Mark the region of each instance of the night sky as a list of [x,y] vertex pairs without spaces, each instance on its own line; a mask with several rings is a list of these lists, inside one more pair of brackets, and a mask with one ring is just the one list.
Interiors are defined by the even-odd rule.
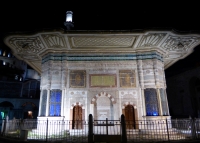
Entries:
[[[145,0],[135,1],[133,0],[129,2],[123,1],[93,1],[89,2],[85,1],[75,1],[71,2],[65,1],[65,2],[57,0],[52,2],[48,1],[43,2],[34,0],[35,1],[15,1],[8,0],[6,1],[0,1],[0,47],[6,48],[3,42],[3,37],[10,32],[19,32],[17,31],[25,32],[38,31],[36,30],[48,29],[65,28],[63,23],[64,23],[66,15],[66,11],[73,11],[74,30],[128,30],[132,31],[154,29],[160,30],[164,29],[171,30],[181,33],[200,33],[200,26],[199,13],[200,7],[198,3],[193,1],[181,1],[178,3],[174,1],[165,0],[159,1],[143,1]],[[185,59],[178,62],[166,70],[166,77],[168,77],[188,69],[200,66],[200,61],[198,57],[200,54],[200,46],[197,46],[194,53],[189,56]]]

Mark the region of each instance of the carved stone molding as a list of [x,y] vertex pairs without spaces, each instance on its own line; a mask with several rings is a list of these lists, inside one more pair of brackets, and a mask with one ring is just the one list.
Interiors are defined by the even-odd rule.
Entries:
[[24,53],[22,54],[18,54],[21,58],[25,60],[36,61],[40,60],[40,57],[36,54],[28,54]]
[[[70,61],[79,61],[80,66],[84,66],[85,62],[83,61],[93,61],[97,63],[96,67],[111,69],[116,66],[126,67],[131,65],[122,62],[125,61],[136,61],[134,64],[139,60],[148,59],[158,59],[161,61],[169,61],[164,63],[166,69],[180,59],[184,58],[190,54],[196,45],[200,44],[200,34],[178,34],[171,31],[146,31],[138,33],[139,32],[123,31],[111,31],[103,32],[91,31],[83,32],[75,31],[77,32],[72,31],[65,33],[65,31],[51,31],[46,31],[38,32],[34,34],[29,34],[25,33],[21,34],[12,34],[8,36],[4,39],[5,44],[12,49],[13,55],[20,59],[24,60],[33,68],[41,74],[41,65],[35,63],[42,60],[41,64],[42,63],[52,60],[63,61],[63,60]],[[99,64],[99,61],[116,61],[116,64]],[[86,65],[87,68],[92,68],[95,66]]]

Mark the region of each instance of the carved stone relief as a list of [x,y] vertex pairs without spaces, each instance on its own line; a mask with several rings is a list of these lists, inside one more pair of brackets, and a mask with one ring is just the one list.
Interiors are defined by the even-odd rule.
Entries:
[[72,47],[107,47],[105,46],[114,47],[128,47],[132,46],[134,42],[136,37],[132,36],[123,36],[107,37],[80,37],[76,36],[78,37],[70,37],[70,40]]
[[21,37],[13,38],[9,40],[9,43],[15,47],[17,52],[19,53],[23,53],[36,54],[45,49],[45,48],[40,38],[39,37],[39,36],[35,37]]
[[163,48],[168,51],[183,52],[187,51],[191,46],[196,44],[200,42],[200,38],[198,37],[185,37],[173,36],[169,36],[167,39],[162,45]]
[[125,88],[136,87],[136,77],[135,70],[120,70],[119,73],[120,87]]
[[70,73],[70,88],[85,88],[86,86],[86,71],[84,70],[71,70]]
[[77,90],[79,91],[75,90],[70,90],[69,93],[70,97],[71,95],[72,97],[77,95],[82,97],[86,97],[87,95],[87,91],[83,90]]
[[138,98],[137,91],[138,90],[127,90],[129,91],[125,90],[121,90],[120,92],[119,90],[119,94],[120,98],[123,98],[129,96],[132,98],[136,98],[134,99]]
[[140,41],[140,42],[137,47],[146,47],[157,46],[164,37],[165,37],[166,33],[151,33],[147,35],[144,35]]

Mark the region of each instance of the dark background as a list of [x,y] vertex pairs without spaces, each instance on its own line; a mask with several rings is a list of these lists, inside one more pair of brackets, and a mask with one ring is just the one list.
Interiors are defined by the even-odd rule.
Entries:
[[[60,0],[52,1],[34,1],[30,0],[24,1],[9,0],[0,2],[0,48],[7,48],[3,42],[3,37],[11,32],[31,32],[39,30],[48,29],[65,28],[63,23],[64,23],[66,16],[66,11],[73,11],[74,30],[128,30],[132,31],[151,30],[171,30],[180,33],[200,33],[199,11],[200,7],[197,1],[171,1],[167,0],[157,1],[146,1],[142,0],[138,1],[134,0],[130,1],[104,1],[100,0],[92,1],[58,1]],[[166,76],[167,78],[176,74],[192,68],[194,68],[200,65],[200,61],[198,57],[200,53],[200,48],[198,45],[192,54],[183,60],[181,60],[166,70]]]

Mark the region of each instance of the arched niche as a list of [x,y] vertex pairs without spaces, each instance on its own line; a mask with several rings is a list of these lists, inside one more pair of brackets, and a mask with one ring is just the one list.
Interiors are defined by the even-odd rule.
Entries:
[[94,104],[93,115],[94,113],[94,119],[101,120],[106,120],[107,117],[108,119],[109,120],[113,120],[114,118],[113,104],[117,103],[116,102],[114,98],[109,94],[105,92],[101,92],[98,94],[92,99],[91,104]]

